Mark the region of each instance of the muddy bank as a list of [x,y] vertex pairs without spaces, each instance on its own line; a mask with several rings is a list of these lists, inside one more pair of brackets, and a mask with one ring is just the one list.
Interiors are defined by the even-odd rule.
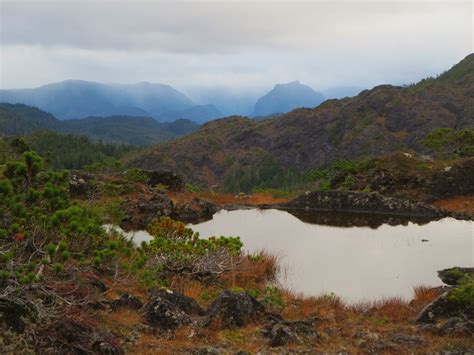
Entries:
[[[460,219],[467,219],[471,218],[467,214],[446,211],[432,205],[422,202],[417,202],[404,199],[383,196],[379,193],[375,192],[332,191],[314,191],[312,192],[307,192],[287,203],[271,207],[287,210],[320,211],[333,212],[345,212],[376,215],[418,217],[425,219],[438,219],[446,217],[452,217]],[[270,206],[262,206],[267,208]]]

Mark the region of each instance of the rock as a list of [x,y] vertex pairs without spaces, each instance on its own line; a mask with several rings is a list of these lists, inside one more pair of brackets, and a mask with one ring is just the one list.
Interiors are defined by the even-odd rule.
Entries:
[[122,293],[119,298],[115,300],[110,303],[112,309],[123,308],[135,309],[137,310],[142,308],[143,304],[140,299],[135,296],[131,295],[127,293]]
[[20,333],[25,330],[26,322],[27,320],[31,321],[36,319],[36,311],[34,307],[20,299],[7,298],[1,297],[0,300],[0,323],[4,322],[9,327],[15,332]]
[[275,347],[285,346],[290,343],[294,343],[306,340],[319,338],[319,334],[315,331],[314,326],[316,319],[312,318],[307,320],[295,321],[288,321],[274,317],[269,325],[266,326],[263,330],[263,335],[270,340],[269,341],[270,346]]
[[470,336],[474,335],[474,321],[468,320],[464,320],[458,317],[453,317],[445,321],[439,328],[439,332],[444,335],[470,335]]
[[68,354],[81,354],[94,353],[114,355],[121,355],[125,352],[119,347],[117,339],[110,333],[104,332],[87,324],[80,323],[76,321],[66,318],[62,318],[41,331],[44,332],[43,337],[49,344],[41,344],[47,348],[55,348],[55,353]]
[[205,221],[211,219],[213,215],[217,212],[219,208],[215,205],[207,201],[202,200],[198,198],[194,198],[190,203],[186,203],[180,206],[177,206],[174,211],[172,217],[178,220],[189,223],[193,223]]
[[126,216],[120,225],[125,229],[140,230],[146,229],[147,226],[153,218],[157,218],[161,216],[170,216],[174,209],[173,203],[167,195],[157,190],[151,190],[146,193],[140,193],[136,198],[127,198],[122,202],[121,207]]
[[414,321],[418,323],[434,323],[438,320],[443,319],[457,317],[464,319],[468,319],[474,317],[474,309],[469,309],[459,303],[449,300],[448,296],[450,292],[453,288],[448,288],[443,293],[430,303],[423,308],[418,314],[415,318]]
[[336,212],[350,212],[404,216],[412,216],[436,218],[441,218],[449,215],[449,213],[434,206],[421,202],[414,202],[402,199],[390,197],[385,197],[377,192],[334,191],[315,191],[308,194],[303,194],[280,207],[288,209],[318,210]]
[[107,291],[107,287],[104,282],[99,279],[95,277],[93,278],[91,278],[90,281],[91,286],[92,286],[100,292],[102,293]]
[[155,187],[159,185],[165,185],[169,191],[173,191],[178,192],[184,190],[185,184],[183,177],[171,171],[165,170],[160,171],[156,171],[144,170],[145,175],[148,177],[148,186]]
[[392,341],[399,344],[413,346],[419,346],[423,344],[424,343],[424,339],[420,336],[415,335],[397,334],[393,334],[392,337]]
[[93,175],[83,172],[76,171],[71,174],[69,180],[69,191],[71,195],[79,197],[87,197],[90,192],[91,192],[92,188],[91,183],[90,183],[93,179]]
[[145,307],[145,316],[148,323],[150,325],[161,330],[166,331],[174,330],[180,326],[190,324],[192,323],[192,319],[175,304],[164,298],[156,294]]
[[265,311],[264,306],[251,296],[245,292],[233,292],[226,290],[212,303],[206,313],[208,319],[207,323],[208,325],[217,320],[223,328],[243,327]]
[[167,290],[156,290],[152,291],[152,295],[156,297],[156,296],[166,300],[175,305],[182,311],[188,315],[192,315],[201,316],[205,314],[205,312],[193,298],[187,296],[175,291]]
[[144,230],[153,219],[165,216],[188,223],[211,219],[213,214],[218,210],[217,206],[205,201],[199,199],[195,199],[190,203],[178,206],[174,204],[167,194],[157,189],[148,189],[147,191],[140,193],[135,198],[127,198],[122,202],[120,207],[126,216],[121,223],[121,227],[126,230]]
[[427,184],[431,194],[434,199],[440,199],[455,196],[465,196],[474,193],[474,157],[463,161],[458,164],[453,166],[448,170],[441,171],[433,176],[431,180]]
[[470,276],[472,278],[474,278],[474,268],[456,267],[445,269],[438,271],[438,276],[445,284],[455,286],[459,284],[458,281],[463,278],[466,274]]

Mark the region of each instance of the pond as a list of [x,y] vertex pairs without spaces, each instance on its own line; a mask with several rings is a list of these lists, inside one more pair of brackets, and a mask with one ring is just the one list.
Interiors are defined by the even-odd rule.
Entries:
[[[319,212],[292,214],[288,212],[274,209],[266,210],[252,209],[248,210],[221,211],[214,215],[212,220],[190,226],[203,237],[216,236],[239,236],[244,244],[244,249],[250,252],[256,252],[264,249],[280,256],[283,271],[279,275],[279,283],[285,287],[308,296],[333,293],[351,303],[397,297],[409,300],[413,298],[413,287],[419,285],[434,286],[443,285],[437,276],[437,271],[441,269],[456,266],[474,267],[474,223],[469,221],[461,221],[449,218],[422,224],[390,219],[385,220],[369,216],[355,215],[329,215]],[[135,232],[134,237],[136,242],[150,240],[146,232]]]

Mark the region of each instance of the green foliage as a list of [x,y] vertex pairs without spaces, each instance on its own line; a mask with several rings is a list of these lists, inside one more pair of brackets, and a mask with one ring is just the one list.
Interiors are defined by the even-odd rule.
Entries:
[[276,188],[281,189],[287,189],[301,184],[303,180],[302,175],[299,171],[290,168],[286,168],[280,165],[275,158],[269,155],[262,155],[257,163],[245,166],[235,163],[227,170],[224,180],[224,191],[233,193],[244,192],[248,193],[260,189]]
[[52,167],[58,169],[78,169],[97,162],[102,162],[109,159],[116,159],[133,150],[132,146],[107,143],[101,141],[93,142],[87,137],[68,134],[62,134],[49,131],[39,131],[23,138],[29,147],[47,158],[47,163]]
[[451,291],[448,296],[448,299],[453,302],[458,303],[465,307],[474,308],[474,280],[470,279],[469,281],[459,286]]
[[189,271],[192,274],[200,272],[207,273],[212,273],[218,271],[213,269],[219,263],[219,259],[223,263],[230,263],[233,257],[241,254],[242,243],[238,237],[213,237],[206,239],[199,238],[199,234],[188,228],[181,222],[175,221],[168,217],[162,217],[151,222],[146,230],[155,238],[148,244],[142,244],[141,250],[146,259],[144,259],[142,264],[147,263],[146,270],[153,273],[155,279],[160,279],[164,280],[170,275],[177,273],[184,274]]
[[188,192],[197,193],[204,191],[199,187],[191,184],[186,184],[185,186],[185,190]]
[[316,168],[307,172],[305,176],[305,181],[310,182],[319,181],[321,182],[320,189],[322,191],[326,191],[330,189],[332,184],[333,179],[337,176],[343,176],[341,182],[337,184],[337,187],[343,189],[348,190],[354,187],[357,182],[355,175],[362,167],[361,162],[352,160],[335,160],[334,162],[325,168]]
[[423,142],[425,146],[433,150],[435,153],[446,156],[474,156],[474,129],[467,128],[460,130],[456,130],[449,128],[437,128],[427,135]]
[[[2,214],[0,221],[0,236],[1,240],[0,255],[0,271],[3,277],[22,285],[38,282],[41,277],[44,268],[60,273],[72,259],[84,256],[92,257],[98,254],[104,258],[113,256],[111,249],[117,250],[118,246],[107,241],[111,239],[102,228],[102,222],[93,211],[70,202],[67,192],[67,171],[43,171],[43,161],[34,151],[23,152],[23,160],[8,162],[0,179],[0,210]],[[30,245],[36,245],[33,250]]]
[[281,291],[276,287],[268,286],[261,290],[256,290],[248,293],[263,303],[267,306],[272,308],[281,309],[285,307],[285,303],[282,296]]
[[131,168],[133,169],[129,169],[124,172],[124,177],[128,180],[136,182],[140,182],[145,184],[148,183],[149,179],[148,175],[141,169],[135,168]]

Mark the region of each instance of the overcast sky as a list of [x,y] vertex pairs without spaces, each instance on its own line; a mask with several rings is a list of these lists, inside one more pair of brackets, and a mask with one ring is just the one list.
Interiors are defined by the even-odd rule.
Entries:
[[451,0],[444,2],[420,1],[349,1],[313,2],[235,1],[147,1],[77,0],[45,1],[1,0],[1,88],[35,87],[46,83],[68,79],[129,83],[144,81],[166,83],[184,91],[199,87],[228,87],[240,90],[259,90],[272,87],[274,83],[298,80],[320,90],[337,86],[356,86],[369,87],[382,83],[409,83],[447,69],[471,52],[473,47],[472,2]]

